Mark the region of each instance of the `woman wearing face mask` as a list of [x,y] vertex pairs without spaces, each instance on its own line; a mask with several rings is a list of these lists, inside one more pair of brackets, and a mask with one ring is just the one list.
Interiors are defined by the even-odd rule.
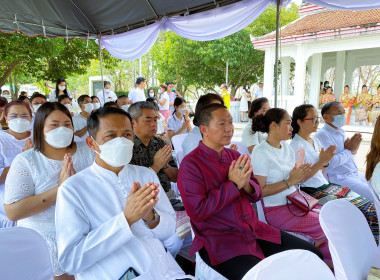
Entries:
[[153,88],[149,88],[148,91],[148,97],[153,98],[154,98],[156,94],[155,93],[154,89]]
[[93,107],[94,110],[96,110],[100,108],[101,106],[101,104],[99,98],[96,96],[91,96]]
[[167,126],[168,136],[170,140],[173,136],[182,134],[186,134],[191,131],[192,128],[191,125],[189,117],[189,112],[187,108],[186,107],[186,102],[183,98],[179,97],[177,97],[174,101],[174,106],[175,110],[170,118],[169,118],[167,122]]
[[56,89],[53,91],[49,93],[49,102],[57,102],[60,95],[66,95],[70,97],[70,98],[72,97],[70,92],[67,91],[67,84],[64,78],[59,78],[56,83]]
[[161,84],[158,92],[160,95],[160,97],[158,99],[158,104],[160,113],[165,117],[165,121],[167,122],[171,114],[169,107],[170,99],[169,95],[167,91],[167,87],[165,84]]
[[28,104],[21,101],[13,101],[6,106],[4,114],[9,127],[8,131],[0,132],[0,170],[1,174],[0,179],[0,228],[13,226],[17,224],[9,220],[5,214],[4,205],[4,190],[5,186],[4,183],[8,173],[11,164],[16,155],[32,147],[32,142],[30,138],[31,133],[29,130],[32,118],[32,112]]
[[74,117],[76,115],[74,111],[72,110],[74,109],[72,105],[72,101],[69,97],[65,95],[62,95],[58,97],[58,103],[59,103],[65,106],[70,112],[72,117]]
[[[278,108],[273,108],[267,111],[265,115],[257,115],[252,121],[252,127],[254,131],[260,131],[268,134],[267,140],[254,147],[251,157],[253,168],[253,172],[262,189],[263,205],[266,221],[271,225],[285,231],[297,233],[308,237],[316,242],[316,246],[320,249],[324,257],[325,262],[332,264],[331,257],[328,248],[327,240],[319,223],[319,214],[313,211],[311,211],[302,217],[304,213],[292,204],[288,205],[287,196],[296,191],[296,186],[305,180],[310,174],[310,164],[303,164],[296,166],[295,154],[293,150],[285,141],[290,139],[292,135],[291,117],[285,110]],[[320,205],[315,207],[320,210]]]
[[67,275],[61,269],[57,259],[57,250],[55,226],[55,204],[58,187],[69,177],[91,165],[94,159],[94,154],[84,142],[77,143],[73,142],[73,125],[70,113],[65,106],[57,102],[53,103],[48,102],[41,106],[35,116],[33,135],[34,148],[16,156],[11,165],[5,184],[5,210],[9,219],[18,222],[18,226],[30,228],[38,232],[46,240],[49,250],[54,274],[56,280],[68,279],[73,280],[74,276]]
[[74,129],[74,136],[75,134],[74,141],[76,142],[85,141],[85,139],[88,135],[87,124],[87,120],[93,110],[93,106],[92,101],[90,96],[86,95],[82,95],[78,97],[77,101],[79,105],[81,112],[76,116],[72,118]]
[[249,151],[249,153],[252,153],[253,148],[267,138],[267,133],[263,133],[259,131],[253,131],[252,128],[252,120],[255,116],[260,115],[265,115],[265,114],[270,108],[269,102],[267,98],[263,97],[262,98],[258,98],[256,99],[252,102],[250,107],[248,113],[249,122],[248,123],[245,127],[243,131],[242,138],[244,144],[245,144]]
[[331,144],[325,151],[317,138],[311,136],[311,134],[317,132],[319,121],[318,111],[311,105],[307,104],[296,107],[293,112],[292,121],[293,132],[292,130],[293,139],[290,145],[295,152],[304,148],[304,163],[312,164],[311,171],[301,184],[301,189],[315,198],[319,199],[319,204],[322,205],[331,200],[342,198],[347,200],[355,205],[363,214],[366,218],[373,233],[376,239],[378,238],[378,221],[375,207],[368,199],[361,196],[349,189],[350,185],[341,186],[328,182],[322,173],[336,153],[335,152],[337,147]]

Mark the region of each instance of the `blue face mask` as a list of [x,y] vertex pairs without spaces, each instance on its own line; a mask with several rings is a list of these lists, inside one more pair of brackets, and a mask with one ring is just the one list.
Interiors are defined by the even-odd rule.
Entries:
[[334,118],[334,122],[333,120],[332,125],[334,125],[334,126],[339,128],[343,127],[346,123],[346,118],[345,114],[340,114],[342,115],[335,115]]

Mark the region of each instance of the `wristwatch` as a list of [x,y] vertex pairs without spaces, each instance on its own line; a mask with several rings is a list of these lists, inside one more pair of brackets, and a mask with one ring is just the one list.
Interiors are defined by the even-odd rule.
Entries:
[[153,224],[157,222],[159,218],[159,216],[157,212],[156,212],[154,208],[153,207],[154,218],[153,220],[148,222],[144,221],[145,225],[148,226]]
[[323,166],[323,168],[327,168],[329,166],[329,162],[328,164]]

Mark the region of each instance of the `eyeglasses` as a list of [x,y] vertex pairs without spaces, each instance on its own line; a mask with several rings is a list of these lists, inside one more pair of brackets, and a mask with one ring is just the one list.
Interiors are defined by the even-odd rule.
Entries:
[[24,114],[20,115],[14,114],[10,114],[9,117],[9,119],[15,119],[17,118],[26,119],[30,118],[30,115]]
[[320,117],[316,117],[318,118],[305,118],[302,120],[311,120],[313,124],[314,123],[315,125],[316,122],[320,122]]

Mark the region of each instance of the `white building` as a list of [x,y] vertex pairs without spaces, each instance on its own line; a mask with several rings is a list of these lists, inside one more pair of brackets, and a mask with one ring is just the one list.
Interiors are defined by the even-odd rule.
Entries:
[[[318,107],[319,101],[320,81],[324,80],[325,72],[335,66],[335,73],[334,94],[338,99],[343,90],[344,85],[348,84],[352,88],[354,70],[359,66],[380,64],[380,9],[359,11],[333,10],[309,4],[305,4],[299,8],[300,18],[282,28],[280,34],[280,50],[279,54],[282,66],[282,72],[279,78],[279,90],[281,94],[278,98],[278,106],[292,112],[295,106],[306,102]],[[273,32],[259,38],[251,38],[255,49],[265,51],[264,90],[264,96],[271,100],[273,106],[275,50],[275,33]],[[288,95],[293,90],[289,88],[290,73],[290,64],[295,62],[294,95]],[[306,87],[306,73],[310,74],[310,87]]]

